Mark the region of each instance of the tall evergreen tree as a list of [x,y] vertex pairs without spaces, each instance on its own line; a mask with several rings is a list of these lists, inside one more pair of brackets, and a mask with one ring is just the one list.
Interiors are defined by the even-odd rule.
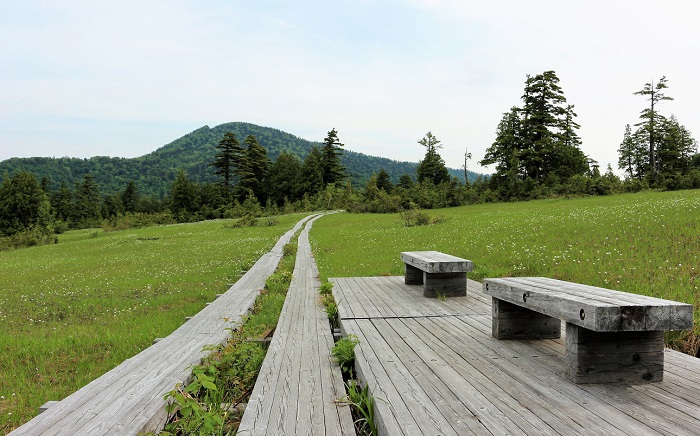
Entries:
[[340,158],[344,144],[340,143],[338,138],[336,129],[333,128],[324,140],[321,150],[321,165],[323,173],[323,183],[324,187],[329,184],[340,182],[346,178],[345,167],[340,163]]
[[673,100],[673,98],[665,95],[663,91],[668,87],[666,83],[666,78],[664,75],[656,84],[652,81],[645,84],[643,89],[634,93],[636,95],[648,96],[648,100],[651,105],[640,113],[640,117],[643,121],[636,125],[641,126],[648,132],[649,143],[648,143],[650,171],[656,179],[659,170],[659,166],[656,145],[659,134],[659,116],[657,112],[657,106],[661,101],[668,100]]
[[52,199],[52,205],[56,218],[68,222],[74,216],[73,209],[74,202],[73,195],[74,195],[71,189],[65,181],[62,181],[58,190],[54,195]]
[[522,118],[523,146],[521,157],[527,176],[535,180],[548,181],[548,176],[553,175],[564,181],[575,174],[585,174],[588,170],[586,157],[580,149],[580,140],[576,134],[579,125],[573,120],[576,115],[573,111],[573,106],[568,105],[562,89],[559,85],[559,79],[554,71],[546,71],[533,77],[527,76],[523,98]]
[[74,222],[83,225],[96,225],[101,218],[102,212],[101,204],[102,200],[99,187],[90,173],[84,175],[82,183],[77,186],[75,197],[75,204],[73,208],[74,218]]
[[417,178],[418,182],[429,181],[436,185],[451,180],[444,161],[437,151],[441,146],[439,140],[429,131],[418,143],[426,148],[426,153],[423,160],[419,162],[416,168]]
[[639,134],[633,135],[630,125],[626,124],[623,139],[618,150],[619,155],[618,168],[623,169],[629,178],[633,178],[642,179],[644,172],[644,167],[646,163],[646,147],[639,137]]
[[176,178],[171,187],[171,207],[173,214],[177,217],[178,221],[187,221],[189,218],[189,214],[195,211],[197,203],[196,194],[196,188],[192,182],[189,179],[184,169],[180,169]]
[[221,185],[225,186],[228,192],[233,191],[233,179],[235,168],[241,165],[241,160],[244,153],[244,149],[240,145],[235,135],[230,132],[226,132],[222,139],[216,147],[219,151],[215,155],[215,160],[211,165],[215,167],[215,174],[222,177]]
[[132,213],[137,211],[139,200],[139,193],[135,183],[133,180],[130,180],[125,189],[121,194],[121,201],[125,212],[130,212]]
[[258,143],[257,139],[252,135],[248,135],[244,142],[246,146],[244,150],[244,154],[245,158],[241,160],[237,168],[239,177],[239,186],[243,198],[247,198],[248,194],[251,193],[263,204],[266,200],[266,191],[265,187],[266,179],[269,170],[270,162],[268,158],[266,149]]
[[315,145],[305,159],[301,167],[301,176],[299,184],[299,189],[300,195],[307,194],[310,196],[314,195],[324,189],[324,170],[322,162],[322,155],[320,150]]
[[280,154],[275,162],[271,165],[268,178],[269,197],[279,206],[283,206],[285,198],[289,201],[295,201],[299,199],[297,183],[300,177],[301,167],[301,163],[297,157],[283,150]]
[[392,192],[394,187],[390,180],[389,175],[383,167],[376,177],[376,187],[381,190],[382,190],[388,193]]

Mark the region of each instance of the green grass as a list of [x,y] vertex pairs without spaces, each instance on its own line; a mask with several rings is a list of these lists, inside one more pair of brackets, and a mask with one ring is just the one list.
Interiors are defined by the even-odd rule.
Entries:
[[60,236],[59,244],[0,253],[0,398],[0,433],[4,433],[35,416],[40,405],[49,400],[60,400],[115,366],[149,346],[154,338],[166,336],[184,322],[184,317],[195,314],[219,293],[227,290],[227,283],[233,283],[302,216],[282,216],[278,225],[240,228],[224,228],[225,221],[184,224],[107,233],[95,229],[70,232]]
[[516,203],[475,205],[427,212],[446,217],[443,223],[418,227],[405,227],[400,215],[338,214],[326,216],[314,224],[311,241],[322,278],[356,276],[402,275],[405,271],[398,254],[402,251],[436,250],[473,260],[476,269],[468,277],[477,280],[487,277],[516,276],[543,276],[690,303],[695,306],[695,332],[700,334],[700,298],[698,276],[700,269],[700,190],[662,193],[652,192],[605,197],[535,201]]

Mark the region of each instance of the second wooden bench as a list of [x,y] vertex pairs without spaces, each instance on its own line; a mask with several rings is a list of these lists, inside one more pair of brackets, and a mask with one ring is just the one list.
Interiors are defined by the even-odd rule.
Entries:
[[436,251],[417,251],[413,252],[401,252],[401,258],[405,265],[405,283],[411,285],[424,285],[424,296],[434,298],[439,295],[448,296],[466,296],[467,282],[466,273],[472,271],[473,265],[471,261]]
[[533,277],[515,278],[483,279],[483,291],[492,297],[492,335],[498,339],[530,339],[559,338],[561,334],[561,320],[566,321],[566,377],[577,383],[603,383],[616,382],[639,383],[661,381],[663,377],[664,330],[687,330],[693,328],[693,305],[552,279]]

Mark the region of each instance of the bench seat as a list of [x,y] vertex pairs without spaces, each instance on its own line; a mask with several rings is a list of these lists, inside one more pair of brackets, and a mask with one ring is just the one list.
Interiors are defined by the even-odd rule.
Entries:
[[693,320],[693,305],[546,278],[530,277],[515,278],[483,279],[483,291],[492,297],[492,335],[498,339],[533,339],[558,338],[561,334],[561,320],[566,322],[566,377],[577,383],[597,383],[618,382],[639,383],[663,380],[663,370],[664,330],[692,330]]
[[401,252],[401,258],[405,265],[405,283],[409,285],[424,285],[424,297],[434,298],[439,295],[450,296],[466,296],[467,282],[466,273],[472,271],[473,265],[471,261],[436,251],[416,251],[412,252]]

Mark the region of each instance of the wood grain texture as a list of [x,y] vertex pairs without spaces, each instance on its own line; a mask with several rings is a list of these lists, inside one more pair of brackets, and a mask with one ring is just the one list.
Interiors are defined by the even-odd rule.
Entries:
[[[361,340],[356,349],[356,369],[377,399],[376,417],[383,435],[424,434],[548,434],[685,435],[696,434],[700,424],[700,360],[671,350],[664,350],[664,380],[651,384],[575,384],[566,378],[566,329],[558,339],[500,341],[492,337],[492,299],[479,291],[480,284],[469,280],[469,295],[443,301],[423,298],[420,287],[404,285],[404,277],[335,278],[333,291],[342,314],[341,329],[344,334],[355,333]],[[640,339],[645,333],[632,332],[637,341],[652,343],[659,338]],[[588,347],[587,341],[579,342],[578,347]],[[628,350],[623,343],[619,350]]]
[[436,251],[416,251],[412,252],[402,252],[400,255],[403,262],[425,272],[432,273],[461,272],[469,272],[473,270],[473,265],[471,261]]
[[332,360],[330,351],[334,343],[327,316],[317,301],[320,282],[316,265],[313,259],[308,237],[314,219],[309,221],[300,235],[294,273],[275,332],[241,422],[237,435],[350,435],[355,433],[349,406],[338,401],[344,394],[344,386],[339,366]]
[[546,278],[503,278],[499,279],[483,279],[483,292],[494,297],[507,301],[594,331],[643,331],[692,329],[693,321],[693,305],[638,295]]
[[252,306],[267,277],[273,272],[282,256],[283,247],[309,217],[299,222],[279,240],[270,252],[262,256],[230,289],[177,329],[172,334],[116,367],[51,407],[45,412],[13,431],[11,435],[133,435],[144,432],[161,430],[167,417],[163,395],[180,383],[186,384],[191,376],[191,366],[198,364],[208,352],[203,351],[204,346],[223,343],[231,336],[227,329],[239,325]]

